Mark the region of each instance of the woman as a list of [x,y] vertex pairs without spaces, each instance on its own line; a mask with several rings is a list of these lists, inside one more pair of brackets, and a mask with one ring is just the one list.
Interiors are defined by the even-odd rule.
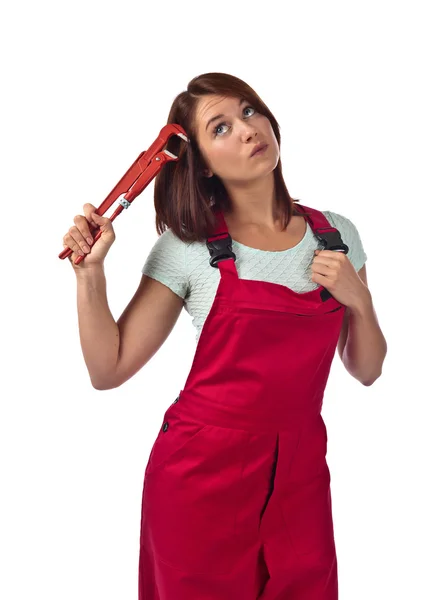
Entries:
[[210,73],[194,78],[173,103],[167,122],[180,124],[190,138],[177,162],[166,164],[156,178],[154,192],[158,238],[145,263],[139,288],[116,324],[107,303],[102,262],[115,237],[110,220],[94,214],[94,206],[85,204],[85,218],[78,215],[64,242],[73,249],[72,265],[89,233],[88,223],[102,226],[102,236],[75,271],[77,275],[79,320],[82,348],[93,386],[100,390],[117,387],[134,375],[159,349],[171,331],[183,307],[192,315],[198,343],[191,370],[180,394],[166,412],[146,467],[142,503],[139,575],[139,600],[279,600],[336,600],[338,596],[337,564],[330,497],[330,473],[326,461],[327,433],[321,414],[323,395],[336,347],[347,370],[365,385],[371,385],[381,374],[387,346],[378,324],[366,278],[366,257],[357,229],[348,218],[332,212],[303,207],[291,198],[282,177],[279,124],[254,90],[238,78],[222,73]]

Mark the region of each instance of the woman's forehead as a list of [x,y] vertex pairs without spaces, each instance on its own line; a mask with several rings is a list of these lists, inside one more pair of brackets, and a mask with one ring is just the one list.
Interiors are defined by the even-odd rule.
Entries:
[[201,128],[205,130],[210,119],[213,120],[221,116],[230,111],[236,111],[241,103],[247,101],[241,97],[213,95],[204,96],[199,99],[196,110],[196,120]]

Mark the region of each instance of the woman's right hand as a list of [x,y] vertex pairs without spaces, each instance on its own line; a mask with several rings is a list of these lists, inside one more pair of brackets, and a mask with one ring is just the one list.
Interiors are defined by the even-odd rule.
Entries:
[[[72,249],[73,251],[69,258],[74,269],[79,270],[86,269],[90,267],[103,264],[109,249],[115,240],[115,233],[111,219],[96,214],[96,209],[90,202],[83,205],[85,216],[77,215],[74,218],[75,225],[70,228],[63,238],[63,246]],[[101,231],[101,237],[95,242],[93,246],[88,242],[88,238],[94,238],[99,228]],[[73,263],[79,255],[84,255],[84,259],[77,265]],[[85,251],[81,250],[85,245]]]

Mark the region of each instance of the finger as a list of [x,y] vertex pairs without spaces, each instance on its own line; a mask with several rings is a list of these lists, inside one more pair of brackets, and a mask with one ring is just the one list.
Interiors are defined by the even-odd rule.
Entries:
[[[312,262],[313,265],[317,265],[322,264],[330,267],[333,268],[338,265],[338,260],[334,252],[332,252],[328,254],[321,253],[315,256],[315,257]],[[322,251],[325,252],[327,251]]]
[[312,262],[312,266],[317,266],[322,265],[327,266],[331,266],[334,264],[331,258],[326,256],[327,255],[320,254],[316,256],[315,256]]
[[106,226],[110,219],[94,212],[91,212],[91,217],[96,226],[100,227],[105,226]]
[[325,287],[327,287],[328,286],[330,281],[329,278],[322,274],[321,273],[313,272],[311,277],[312,281],[316,283]]
[[63,244],[65,248],[68,247],[72,252],[70,256],[69,257],[72,263],[73,262],[74,262],[78,256],[82,255],[78,247],[77,243],[72,237],[70,234],[66,234],[63,239]]
[[74,226],[70,228],[69,233],[73,241],[76,245],[75,250],[82,254],[88,253],[90,249],[85,239],[77,227]]
[[86,217],[81,215],[77,215],[74,217],[74,221],[77,227],[84,239],[87,244],[92,245],[93,243],[92,231],[94,230],[94,227],[89,225]]
[[92,228],[95,228],[96,226],[93,219],[91,218],[92,213],[96,213],[97,211],[96,207],[90,203],[85,203],[87,204],[84,204],[83,208],[86,218],[88,222]]
[[312,266],[312,272],[315,273],[326,276],[331,275],[332,271],[331,267],[326,264],[322,262],[313,263]]
[[341,251],[337,250],[316,250],[315,253],[316,254],[318,258],[322,258],[336,260],[343,260],[345,256],[345,253]]
[[103,216],[92,213],[91,215],[93,219],[97,226],[100,230],[110,241],[115,239],[115,234],[112,223],[111,219]]

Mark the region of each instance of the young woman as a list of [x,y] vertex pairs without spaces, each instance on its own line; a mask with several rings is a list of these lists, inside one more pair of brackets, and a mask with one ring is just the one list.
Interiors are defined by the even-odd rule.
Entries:
[[[82,348],[92,383],[98,390],[121,386],[148,362],[168,337],[183,307],[193,316],[197,345],[192,367],[182,390],[166,412],[145,471],[142,501],[138,600],[337,600],[338,578],[330,492],[330,472],[326,461],[327,433],[321,413],[324,392],[336,348],[347,370],[364,385],[371,385],[381,374],[387,346],[378,324],[366,278],[366,256],[356,227],[343,215],[302,206],[290,197],[281,172],[279,124],[259,96],[241,79],[222,73],[209,73],[195,77],[173,103],[167,122],[181,124],[189,138],[176,162],[165,165],[156,178],[154,192],[158,238],[145,263],[139,288],[116,323],[107,304],[103,261],[115,237],[110,220],[94,214],[94,206],[84,205],[85,217],[78,215],[63,242],[74,250],[71,259],[78,281],[78,310]],[[102,227],[102,235],[79,266],[73,263],[93,223]]]

